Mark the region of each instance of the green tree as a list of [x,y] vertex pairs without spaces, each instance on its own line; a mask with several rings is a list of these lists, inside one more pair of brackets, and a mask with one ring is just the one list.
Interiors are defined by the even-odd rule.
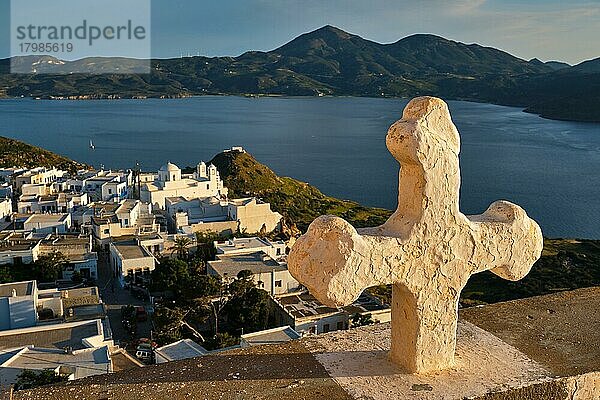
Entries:
[[224,312],[227,316],[227,321],[231,328],[236,331],[242,329],[246,332],[250,332],[262,330],[268,327],[270,308],[269,296],[267,292],[254,286],[244,285],[244,289],[239,291],[240,287],[236,288],[235,293],[225,307]]
[[74,271],[71,277],[71,281],[74,283],[82,283],[83,281],[83,277],[79,271]]
[[197,268],[191,268],[189,264],[184,261],[177,259],[163,258],[152,273],[152,280],[151,289],[154,291],[163,291],[167,290],[173,293],[176,299],[181,302],[185,303],[191,300],[211,296],[215,296],[219,294],[221,284],[219,279],[214,276],[203,275]]
[[188,300],[204,298],[218,295],[220,292],[221,281],[215,276],[203,275],[195,273],[189,273],[183,283],[185,285],[181,289],[181,293],[184,299]]
[[204,342],[203,345],[206,349],[211,350],[219,349],[232,346],[239,344],[239,338],[231,335],[226,332],[222,333],[219,333]]
[[237,278],[227,284],[223,285],[221,295],[219,299],[211,303],[213,308],[213,316],[215,324],[215,334],[219,333],[218,328],[219,319],[225,317],[230,330],[237,331],[243,329],[249,332],[265,329],[268,324],[269,310],[270,302],[268,293],[265,291],[256,287],[251,271],[247,270],[243,270],[238,273]]
[[1,268],[0,266],[0,284],[5,283],[13,282],[16,281],[10,267],[6,266],[2,266]]
[[196,232],[196,238],[197,242],[196,257],[204,262],[211,260],[213,260],[216,254],[216,249],[213,243],[221,238],[221,236],[214,232],[208,232]]
[[372,315],[370,313],[362,315],[358,313],[357,313],[352,317],[351,324],[352,322],[352,327],[356,327],[370,325],[374,324],[376,322],[372,319]]
[[183,320],[186,314],[179,308],[158,307],[154,313],[153,320],[156,327],[154,338],[157,342],[162,345],[174,342],[182,338],[181,328],[183,324]]
[[33,268],[38,281],[45,282],[54,281],[61,278],[63,269],[68,264],[68,259],[60,252],[52,252],[52,253],[40,256],[33,264]]
[[15,390],[23,390],[30,389],[41,386],[63,382],[68,380],[68,375],[57,375],[53,370],[47,369],[42,371],[25,370],[18,375],[17,380],[15,384]]
[[193,243],[191,239],[185,236],[177,236],[174,240],[175,244],[172,251],[177,253],[177,257],[181,260],[187,259],[189,254],[188,247]]
[[197,243],[200,244],[207,244],[214,245],[214,241],[218,241],[221,237],[222,236],[217,233],[212,231],[207,231],[205,232],[198,232],[196,233]]
[[152,280],[151,289],[154,291],[163,291],[167,290],[173,292],[173,295],[180,296],[184,283],[189,280],[189,272],[187,263],[178,259],[163,258],[152,272]]

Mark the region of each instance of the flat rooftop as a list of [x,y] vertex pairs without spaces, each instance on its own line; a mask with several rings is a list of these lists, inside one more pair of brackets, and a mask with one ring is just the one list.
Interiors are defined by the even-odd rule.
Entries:
[[72,353],[66,353],[63,350],[32,347],[27,347],[9,362],[6,362],[4,366],[14,368],[39,370],[44,369],[52,369],[63,365],[76,368],[75,375],[75,379],[92,375],[96,375],[110,372],[110,360],[107,346],[94,349],[85,349],[76,351]]
[[0,297],[11,297],[14,289],[16,292],[17,296],[27,296],[32,294],[34,286],[34,281],[22,281],[24,282],[19,282],[0,284]]
[[265,273],[269,273],[273,271],[283,271],[287,270],[287,265],[281,265],[263,252],[253,252],[255,253],[230,255],[217,255],[217,260],[209,262],[211,267],[222,277],[226,276],[231,277],[236,277],[238,273],[244,270],[249,270],[254,274]]
[[178,341],[164,346],[156,349],[157,354],[158,353],[168,361],[179,360],[201,356],[208,354],[208,351],[200,345],[189,339],[183,339]]
[[241,335],[242,340],[253,346],[265,344],[278,344],[293,340],[298,339],[302,336],[289,326],[285,326],[283,327],[275,328],[248,334]]
[[50,195],[43,195],[39,196],[38,201],[42,202],[47,201],[55,201],[58,199],[59,195],[57,194],[54,194]]
[[45,223],[60,222],[64,222],[69,216],[69,214],[33,214],[25,221],[28,223]]
[[369,294],[365,291],[364,291],[355,302],[349,305],[342,308],[351,315],[358,313],[360,314],[365,313],[384,310],[391,308],[387,305],[382,304],[376,297]]
[[324,305],[308,292],[302,292],[304,293],[285,295],[278,297],[277,300],[289,314],[299,319],[308,317],[312,317],[341,312],[341,310],[339,309],[328,307]]
[[271,243],[264,239],[256,237],[249,238],[235,238],[222,242],[215,242],[215,247],[219,253],[227,254],[227,252],[242,250],[246,250],[259,249],[266,247],[270,247]]
[[115,212],[118,213],[125,213],[129,212],[134,209],[134,207],[138,204],[138,200],[127,199],[121,204],[120,205]]
[[11,237],[1,242],[0,243],[0,252],[9,250],[10,251],[26,251],[31,250],[37,246],[41,241],[38,239],[16,239]]
[[69,315],[69,311],[65,309],[65,320],[70,321],[68,322],[89,320],[103,318],[106,316],[106,311],[103,304],[87,304],[83,305],[75,305],[68,310],[72,310],[73,314]]
[[90,242],[89,238],[72,235],[61,235],[59,236],[53,235],[45,239],[41,242],[45,245],[66,246],[80,245],[84,246],[89,244]]
[[0,331],[0,349],[8,349],[26,345],[32,345],[38,347],[63,349],[66,347],[70,347],[74,349],[82,349],[86,347],[81,343],[83,339],[98,335],[100,334],[96,320],[71,323],[63,323],[47,325],[40,325],[35,327],[5,331]]
[[111,202],[93,202],[95,203],[88,204],[87,207],[94,209],[97,213],[113,213],[121,206],[117,203]]
[[100,176],[96,175],[87,179],[88,183],[89,181],[93,182],[95,181],[104,182],[108,182],[112,181],[117,177],[116,175],[110,176]]
[[0,231],[0,241],[3,241],[7,239],[13,235],[13,232],[11,231]]
[[130,240],[126,241],[113,242],[112,244],[121,255],[125,259],[136,259],[140,258],[151,257],[150,255],[146,253],[142,247],[138,244],[136,240]]
[[[172,204],[180,202],[186,202],[188,201],[185,197],[181,196],[169,196],[171,197],[167,197],[164,199]],[[195,201],[198,201],[198,199],[195,199]]]
[[96,215],[91,217],[92,222],[97,225],[100,225],[114,223],[118,223],[119,221],[116,215],[114,214],[109,214],[107,215]]

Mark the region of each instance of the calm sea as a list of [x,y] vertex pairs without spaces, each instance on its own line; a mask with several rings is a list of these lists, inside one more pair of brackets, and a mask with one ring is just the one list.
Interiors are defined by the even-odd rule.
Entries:
[[[220,150],[233,146],[242,146],[278,173],[309,182],[328,194],[374,206],[394,208],[396,204],[398,165],[386,150],[384,138],[389,125],[399,118],[406,100],[355,98],[280,98],[201,97],[177,100],[63,101],[0,100],[0,134],[19,139],[98,167],[102,163],[108,168],[131,168],[138,160],[144,170],[155,170],[168,160],[181,166],[194,165],[200,160],[208,160]],[[600,238],[600,125],[546,120],[514,108],[464,102],[448,102],[462,139],[461,160],[462,183],[461,206],[464,213],[481,213],[495,199],[506,199],[520,204],[540,223],[546,236],[561,237]],[[96,146],[95,150],[88,149],[90,139]]]

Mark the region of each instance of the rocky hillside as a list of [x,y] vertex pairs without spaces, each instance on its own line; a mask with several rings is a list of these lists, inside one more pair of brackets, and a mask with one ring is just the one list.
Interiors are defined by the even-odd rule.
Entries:
[[66,157],[56,154],[44,149],[13,139],[0,136],[0,167],[11,167],[15,166],[24,167],[34,167],[39,166],[54,167],[73,172],[82,169],[87,169],[89,166],[72,160]]
[[218,169],[225,184],[229,189],[230,197],[257,196],[271,203],[272,209],[281,213],[289,224],[294,224],[304,232],[312,220],[321,215],[328,214],[337,215],[346,219],[354,225],[358,227],[378,225],[385,221],[391,212],[383,209],[366,207],[354,202],[341,200],[327,196],[311,185],[288,177],[279,177],[271,169],[257,161],[254,157],[247,153],[235,152],[227,152],[216,155],[211,161]]

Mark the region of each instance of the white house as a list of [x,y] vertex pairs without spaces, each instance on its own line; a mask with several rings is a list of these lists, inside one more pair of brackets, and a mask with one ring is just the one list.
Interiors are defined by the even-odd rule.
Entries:
[[66,375],[68,380],[80,379],[85,377],[113,372],[113,365],[109,347],[105,346],[66,351],[61,349],[49,348],[40,348],[32,346],[26,346],[10,349],[0,350],[0,385],[7,386],[16,383],[18,376],[25,370],[52,370],[57,375]]
[[19,192],[24,184],[49,184],[55,182],[58,178],[62,177],[68,173],[64,171],[53,168],[38,167],[26,171],[16,175],[14,179],[16,188]]
[[38,319],[36,307],[37,307],[38,292],[36,280],[10,283],[0,285],[0,331],[30,327],[36,325]]
[[71,227],[71,215],[67,213],[65,214],[33,214],[24,221],[24,232],[32,232],[40,234],[49,234],[53,233],[58,234],[63,234],[68,232]]
[[270,204],[253,197],[249,198],[228,200],[216,197],[188,199],[179,195],[178,197],[166,197],[165,205],[169,226],[172,231],[189,233],[210,231],[219,233],[229,231],[234,232],[238,231],[252,234],[262,232],[268,233],[280,228],[282,215],[271,210]]
[[85,174],[79,178],[82,180],[68,181],[67,184],[70,187],[77,187],[81,184],[83,192],[88,193],[93,201],[107,201],[118,202],[129,197],[129,188],[132,183],[132,171],[100,171],[91,176]]
[[286,243],[283,241],[276,241],[272,242],[267,239],[256,237],[250,237],[248,238],[235,238],[224,241],[215,241],[214,245],[218,254],[228,255],[245,254],[256,252],[263,252],[272,258],[278,260],[286,256]]
[[130,240],[110,243],[109,247],[110,251],[110,262],[114,272],[118,276],[132,276],[138,274],[144,274],[153,271],[155,267],[156,260],[152,253],[150,252],[135,239]]
[[71,279],[74,272],[78,272],[82,277],[96,279],[98,278],[97,263],[98,257],[96,252],[92,251],[92,243],[91,236],[84,237],[59,235],[53,235],[41,241],[40,250],[40,254],[50,254],[54,252],[59,252],[67,258],[68,263],[62,273],[62,279]]
[[183,339],[173,343],[160,347],[155,350],[156,363],[159,364],[177,360],[181,360],[205,355],[209,353],[206,349],[189,339]]
[[389,306],[381,303],[377,298],[364,291],[355,302],[346,307],[334,308],[325,306],[307,291],[299,293],[294,293],[271,297],[275,305],[275,323],[279,325],[288,325],[301,335],[326,333],[331,331],[348,329],[352,318],[355,314],[364,315],[370,314],[374,322],[389,322],[391,318],[391,310]]
[[240,346],[243,348],[254,346],[269,344],[281,344],[293,340],[298,339],[302,336],[289,326],[284,326],[246,334],[242,334],[240,340]]
[[128,187],[127,182],[123,181],[118,181],[114,180],[104,183],[101,187],[101,197],[103,201],[111,201],[118,202],[122,200],[127,198],[128,194]]
[[20,235],[14,235],[9,233],[2,236],[4,236],[0,242],[0,265],[20,265],[33,263],[39,258],[41,239],[28,239]]
[[7,182],[2,182],[4,183],[0,183],[0,198],[12,198],[13,194],[13,189],[11,184]]
[[3,219],[12,214],[12,202],[10,198],[0,198],[0,219]]
[[235,279],[241,271],[247,270],[251,272],[253,281],[257,284],[257,286],[272,295],[278,295],[292,292],[300,290],[301,286],[297,280],[290,274],[286,263],[282,262],[278,262],[260,250],[259,252],[229,255],[217,255],[215,261],[208,261],[207,266],[207,274],[218,276],[224,280]]
[[195,173],[191,175],[183,176],[180,168],[176,165],[169,162],[165,165],[161,167],[156,178],[153,182],[145,182],[141,185],[140,196],[141,200],[149,203],[153,206],[158,209],[164,210],[166,206],[165,199],[169,197],[183,197],[188,199],[227,196],[227,190],[224,186],[216,167],[213,165],[207,166],[202,162],[198,165]]
[[139,200],[128,199],[117,203],[96,203],[92,206],[94,213],[91,219],[92,230],[94,237],[99,245],[106,246],[111,239],[129,235],[142,235],[160,232],[160,227],[156,221],[155,217],[152,213],[152,209],[150,205],[139,201]]
[[48,195],[30,194],[24,194],[20,196],[17,205],[17,209],[19,213],[69,213],[73,211],[77,208],[88,204],[88,195],[85,193],[61,193],[63,192]]
[[247,233],[257,233],[263,231],[267,233],[271,232],[280,227],[280,222],[283,216],[277,212],[272,211],[269,203],[266,203],[254,197],[248,198],[228,200],[228,215],[231,220],[239,221],[239,231]]

